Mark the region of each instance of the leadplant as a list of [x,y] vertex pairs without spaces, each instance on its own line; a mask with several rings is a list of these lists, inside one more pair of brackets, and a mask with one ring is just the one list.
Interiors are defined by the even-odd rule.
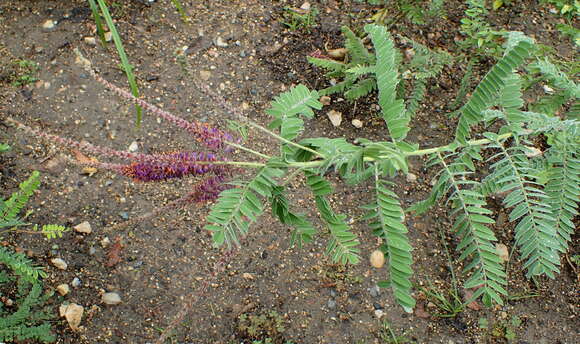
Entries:
[[[375,49],[373,54],[357,40],[350,41],[350,48],[360,61],[375,61],[367,66],[349,67],[357,75],[370,74],[369,79],[376,82],[381,113],[387,129],[383,140],[373,141],[363,138],[350,142],[343,138],[302,138],[305,125],[322,106],[318,99],[322,92],[312,91],[300,84],[276,97],[266,112],[274,118],[268,129],[250,120],[205,85],[196,81],[196,85],[248,127],[277,139],[280,153],[272,156],[246,147],[229,134],[203,123],[189,122],[156,107],[111,84],[95,74],[88,62],[80,59],[96,80],[109,89],[189,132],[194,139],[213,153],[195,152],[176,152],[161,154],[130,153],[78,142],[33,129],[13,120],[18,126],[35,135],[87,153],[127,160],[131,163],[81,162],[144,182],[160,182],[167,179],[191,176],[204,178],[189,193],[171,204],[202,203],[216,199],[206,220],[216,246],[239,246],[269,205],[273,214],[283,224],[292,228],[291,245],[302,246],[314,240],[317,233],[327,233],[326,253],[333,262],[353,265],[361,261],[360,241],[366,237],[361,224],[336,210],[332,196],[334,188],[329,179],[332,173],[350,185],[366,183],[374,189],[371,203],[364,206],[372,233],[382,240],[381,250],[385,253],[388,279],[379,284],[391,288],[396,301],[409,313],[413,308],[413,244],[406,225],[408,217],[422,215],[440,201],[445,201],[454,224],[449,230],[457,236],[459,243],[456,248],[459,261],[463,264],[464,287],[474,289],[473,299],[480,298],[486,305],[501,304],[508,294],[507,277],[509,272],[496,252],[493,213],[487,205],[487,197],[503,198],[503,205],[510,210],[509,220],[514,224],[515,245],[528,277],[554,276],[559,270],[561,255],[566,251],[574,231],[573,217],[577,215],[580,176],[579,139],[580,124],[574,116],[558,117],[539,111],[524,111],[534,107],[524,101],[519,67],[536,55],[534,40],[516,32],[507,34],[503,56],[481,81],[465,104],[459,109],[456,136],[449,144],[426,149],[406,140],[411,129],[412,113],[400,95],[400,55],[387,28],[372,24],[364,28]],[[430,196],[404,210],[395,191],[401,187],[392,179],[409,173],[408,158],[429,156],[427,167],[438,170]],[[314,212],[300,213],[287,194],[287,183],[301,179],[314,196]],[[577,85],[539,59],[536,66],[546,78],[563,90],[570,104],[578,101]],[[253,161],[235,161],[225,156],[233,150],[254,156]],[[240,177],[239,168],[258,169],[249,180]],[[544,153],[530,143],[544,137],[548,148]],[[334,61],[326,60],[337,71],[345,71]],[[316,223],[321,223],[327,230],[316,230]],[[320,221],[310,219],[318,214]]]
[[[400,78],[397,55],[393,40],[383,26],[368,25],[365,29],[374,47],[375,66],[350,68],[356,72],[371,73],[376,82],[381,113],[385,121],[390,140],[381,143],[359,138],[354,144],[342,139],[316,138],[298,140],[303,124],[300,114],[312,115],[308,110],[295,110],[306,105],[309,92],[300,86],[280,96],[273,104],[274,128],[292,135],[281,134],[286,138],[296,137],[296,143],[282,142],[282,159],[277,161],[284,174],[293,169],[305,175],[307,185],[313,190],[316,206],[322,220],[329,228],[330,238],[326,253],[336,262],[353,263],[358,261],[360,253],[356,247],[360,239],[348,226],[344,216],[335,214],[326,198],[333,191],[325,176],[330,172],[338,173],[347,183],[362,183],[374,176],[375,201],[365,206],[373,233],[383,240],[381,248],[386,255],[389,280],[380,284],[392,288],[397,302],[409,312],[415,304],[412,294],[412,246],[405,223],[406,216],[422,214],[439,201],[445,199],[455,224],[450,229],[459,239],[457,250],[466,278],[464,288],[474,288],[473,299],[481,298],[485,305],[501,304],[508,294],[506,269],[496,251],[497,238],[493,230],[493,213],[487,206],[487,197],[505,193],[504,206],[511,210],[509,220],[515,224],[515,240],[528,277],[547,276],[553,278],[558,271],[560,255],[564,252],[574,230],[572,219],[578,212],[578,122],[574,119],[562,119],[543,113],[523,111],[522,80],[515,72],[534,52],[534,41],[520,33],[508,33],[503,56],[481,81],[465,105],[460,109],[455,140],[448,145],[424,149],[405,141],[410,126],[411,116],[397,90]],[[390,178],[401,173],[408,173],[407,157],[430,155],[428,167],[440,169],[430,197],[405,210],[401,206]],[[551,80],[567,91],[567,99],[577,99],[576,85],[540,59],[536,66]],[[283,223],[291,225],[288,197],[270,196],[273,209]],[[545,160],[525,139],[542,134],[550,138]],[[294,242],[305,243],[313,239],[314,228],[304,216],[299,222],[308,233],[302,239],[297,228],[293,234]],[[500,124],[500,131],[479,133],[472,130],[476,126],[490,127],[495,123]],[[491,164],[491,173],[482,180],[476,177],[481,172],[478,166],[487,162]],[[279,190],[284,176],[272,181],[271,190]],[[496,152],[489,160],[484,159],[484,151]],[[284,130],[284,121],[288,121],[291,130]],[[357,57],[363,57],[366,50],[359,50]],[[545,166],[550,172],[545,173],[537,166]],[[219,201],[213,209],[221,209]],[[255,220],[253,213],[246,220]]]

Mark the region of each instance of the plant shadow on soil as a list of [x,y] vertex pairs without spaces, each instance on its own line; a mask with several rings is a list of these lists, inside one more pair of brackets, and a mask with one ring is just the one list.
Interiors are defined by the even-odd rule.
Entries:
[[[0,142],[8,142],[14,150],[0,157],[0,184],[4,198],[35,169],[42,171],[42,187],[30,205],[33,223],[56,223],[72,226],[87,220],[94,226],[92,234],[68,233],[62,240],[50,241],[26,234],[2,236],[3,244],[23,249],[50,273],[44,285],[55,287],[79,277],[81,285],[62,298],[55,299],[55,308],[64,300],[85,306],[81,332],[72,332],[63,319],[55,323],[59,343],[153,343],[190,298],[196,298],[189,313],[169,337],[168,343],[234,343],[271,339],[278,343],[379,343],[384,329],[374,310],[381,309],[392,328],[418,343],[502,342],[508,340],[478,326],[480,318],[489,319],[491,330],[517,316],[523,321],[515,330],[518,342],[577,343],[578,279],[567,265],[557,280],[542,281],[537,287],[524,279],[517,264],[511,266],[510,292],[515,296],[540,295],[532,298],[515,298],[502,307],[477,311],[469,308],[452,319],[404,314],[387,291],[370,292],[386,272],[374,270],[366,262],[347,268],[334,267],[323,254],[325,242],[322,237],[301,250],[288,247],[289,231],[266,213],[222,272],[201,295],[199,289],[219,257],[202,225],[208,207],[179,209],[115,232],[105,230],[109,225],[140,216],[176,198],[194,182],[187,179],[158,185],[139,184],[102,171],[90,176],[61,159],[62,148],[36,140],[8,126],[1,127]],[[320,9],[319,24],[309,33],[288,31],[280,24],[282,9],[298,2],[254,0],[235,2],[227,1],[183,2],[192,20],[185,25],[169,2],[143,6],[137,2],[122,4],[113,10],[131,62],[135,65],[143,97],[181,116],[224,126],[229,115],[193,87],[174,52],[185,46],[193,77],[201,77],[231,102],[250,112],[249,116],[264,124],[268,120],[263,111],[273,97],[297,82],[316,89],[325,86],[321,72],[308,65],[305,56],[317,49],[341,45],[340,25],[361,25],[374,8],[350,1],[312,1]],[[134,108],[101,87],[74,63],[73,47],[80,47],[107,80],[126,88],[126,79],[117,66],[114,49],[88,45],[84,38],[92,35],[94,26],[86,2],[44,2],[8,0],[0,4],[1,65],[17,59],[38,62],[37,82],[17,88],[4,83],[0,101],[0,117],[10,116],[49,132],[122,150],[136,141],[141,152],[161,152],[188,148],[191,143],[187,135],[145,113],[142,128],[134,129]],[[444,291],[451,289],[451,275],[439,233],[451,227],[442,207],[421,218],[408,218],[411,242],[415,248],[415,282]],[[371,97],[352,105],[333,97],[333,103],[308,122],[305,136],[385,139],[385,130],[373,107],[377,101]],[[446,115],[446,105],[454,99],[463,70],[457,64],[430,83],[425,103],[434,104],[435,113],[418,112],[410,138],[424,147],[449,142],[455,124]],[[452,50],[464,7],[461,1],[449,1],[447,19],[439,19],[425,29],[403,21],[393,26],[391,30],[428,45]],[[542,43],[554,40],[541,26],[523,18],[536,18],[552,28],[557,21],[543,8],[514,5],[505,9],[514,13],[495,18],[501,26],[534,34]],[[330,175],[336,190],[331,199],[337,211],[356,219],[363,213],[357,206],[368,203],[368,185],[348,187]],[[418,178],[412,183],[396,178],[404,207],[427,196],[434,173],[417,161],[412,162],[412,171]],[[355,223],[352,228],[360,236],[363,256],[379,247],[364,223]],[[108,241],[113,242],[118,235],[123,243],[120,263],[107,269]],[[298,182],[292,186],[294,202],[307,212],[313,199]],[[248,145],[264,152],[274,152],[274,143],[253,133]],[[512,243],[511,227],[498,219],[496,231],[501,242]],[[101,304],[100,293],[119,292],[123,302],[115,307]],[[343,124],[335,129],[324,114],[331,109],[344,113]],[[251,338],[246,327],[257,326],[259,316],[265,315],[265,331]],[[47,264],[52,257],[64,258],[70,265],[64,272]],[[433,313],[429,300],[418,294],[420,306]],[[48,19],[58,22],[52,31],[41,28]],[[454,237],[444,234],[454,259]],[[355,117],[365,123],[359,130],[349,123]],[[228,47],[215,47],[217,36],[228,42]]]

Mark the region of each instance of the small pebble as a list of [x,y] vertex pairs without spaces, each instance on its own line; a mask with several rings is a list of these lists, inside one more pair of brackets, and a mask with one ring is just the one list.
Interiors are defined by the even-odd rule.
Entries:
[[338,111],[334,110],[329,110],[331,111],[327,112],[327,116],[330,120],[333,126],[336,127],[340,126],[340,125],[342,121],[342,113]]
[[376,318],[380,319],[384,314],[383,310],[378,309],[374,311],[374,313],[376,317]]
[[69,288],[68,284],[59,284],[56,289],[58,293],[62,296],[64,296],[70,292],[70,288]]
[[412,183],[410,182],[414,182],[417,181],[417,177],[416,175],[412,173],[408,173],[406,176],[406,181]]
[[77,277],[76,277],[74,278],[73,279],[71,283],[72,286],[76,288],[81,286],[81,280]]
[[373,297],[378,297],[380,294],[380,288],[376,285],[371,288],[370,289],[370,295]]
[[135,141],[133,141],[128,148],[128,151],[131,152],[135,152],[137,151],[139,147],[137,142]]
[[122,219],[127,220],[129,219],[129,216],[127,212],[120,212],[119,215]]
[[219,36],[215,39],[214,44],[218,47],[228,47],[228,43],[225,42],[222,37]]
[[249,280],[253,280],[254,278],[254,276],[250,273],[243,273],[242,276],[245,279]]
[[66,262],[63,259],[59,258],[53,258],[52,260],[51,258],[51,263],[56,267],[59,269],[64,270],[66,270],[68,266]]
[[91,36],[89,36],[84,38],[85,43],[91,46],[95,46],[96,44],[96,38]]
[[363,122],[357,119],[353,119],[352,122],[351,122],[354,127],[358,128],[362,128],[363,126]]
[[211,72],[202,70],[202,71],[199,72],[200,76],[201,79],[205,81],[207,81],[209,80],[211,76]]
[[101,246],[104,248],[108,247],[110,243],[110,239],[107,237],[103,238],[100,242]]
[[376,268],[382,268],[385,262],[385,258],[383,252],[379,250],[376,250],[372,252],[370,256],[370,262],[372,266]]
[[93,231],[92,230],[90,223],[88,221],[84,221],[76,226],[74,228],[75,231],[80,233],[89,234]]
[[43,23],[42,27],[45,29],[49,30],[54,28],[56,24],[56,22],[52,20],[47,20]]
[[113,32],[106,32],[104,35],[105,41],[109,42],[111,41],[113,36],[112,33]]
[[327,303],[327,307],[330,309],[335,309],[337,304],[336,305],[336,301],[332,300],[329,300]]
[[92,255],[96,254],[96,250],[94,246],[93,248],[92,245],[89,249],[89,255]]
[[121,299],[119,295],[118,294],[113,292],[109,292],[102,295],[102,302],[108,305],[116,305],[120,303],[121,303]]

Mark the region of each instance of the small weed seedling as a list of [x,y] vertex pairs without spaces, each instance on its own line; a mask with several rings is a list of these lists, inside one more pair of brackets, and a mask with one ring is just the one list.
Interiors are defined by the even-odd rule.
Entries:
[[461,21],[461,33],[467,37],[459,43],[459,47],[471,55],[474,49],[478,56],[491,56],[495,58],[501,56],[501,47],[500,40],[502,39],[504,32],[492,29],[491,25],[487,22],[485,17],[489,14],[485,6],[485,0],[466,0],[468,7],[465,12],[465,16]]
[[[389,27],[397,22],[403,17],[407,18],[413,25],[424,25],[433,18],[438,17],[442,17],[444,14],[444,0],[432,0],[428,1],[420,0],[398,0],[394,1],[382,0],[355,0],[358,2],[366,2],[372,5],[383,5],[386,7],[379,10],[373,15],[372,19],[375,23],[388,26]],[[393,17],[389,17],[389,13],[398,13]]]
[[291,31],[303,30],[309,33],[316,24],[316,19],[319,13],[317,7],[311,7],[306,9],[298,8],[286,7],[284,10],[283,17],[284,19],[283,24],[287,26]]
[[407,331],[405,331],[398,336],[388,321],[384,320],[382,324],[381,328],[379,332],[379,336],[383,343],[388,344],[409,344],[414,342],[406,336],[408,336]]
[[237,328],[242,337],[254,340],[253,343],[269,343],[280,342],[281,336],[285,329],[283,319],[275,310],[258,314],[243,314],[238,317],[238,323]]
[[39,69],[38,63],[30,60],[17,60],[13,62],[14,68],[14,74],[12,78],[12,86],[18,87],[27,85],[35,82],[38,80],[35,76]]

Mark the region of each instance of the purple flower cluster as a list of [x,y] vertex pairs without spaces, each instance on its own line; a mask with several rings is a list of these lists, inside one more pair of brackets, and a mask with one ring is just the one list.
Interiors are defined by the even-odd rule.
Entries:
[[215,175],[222,176],[226,173],[227,169],[224,165],[211,164],[207,162],[218,162],[218,158],[212,153],[196,152],[177,152],[179,153],[161,154],[151,156],[156,157],[158,161],[145,161],[135,162],[115,169],[120,173],[137,181],[147,182],[152,181],[160,181],[175,178],[181,178],[190,175],[200,175],[208,173],[214,173]]
[[194,186],[193,192],[190,193],[188,199],[189,202],[198,203],[208,202],[217,199],[220,193],[221,192],[232,187],[231,185],[224,184],[224,176],[213,176],[207,178]]

